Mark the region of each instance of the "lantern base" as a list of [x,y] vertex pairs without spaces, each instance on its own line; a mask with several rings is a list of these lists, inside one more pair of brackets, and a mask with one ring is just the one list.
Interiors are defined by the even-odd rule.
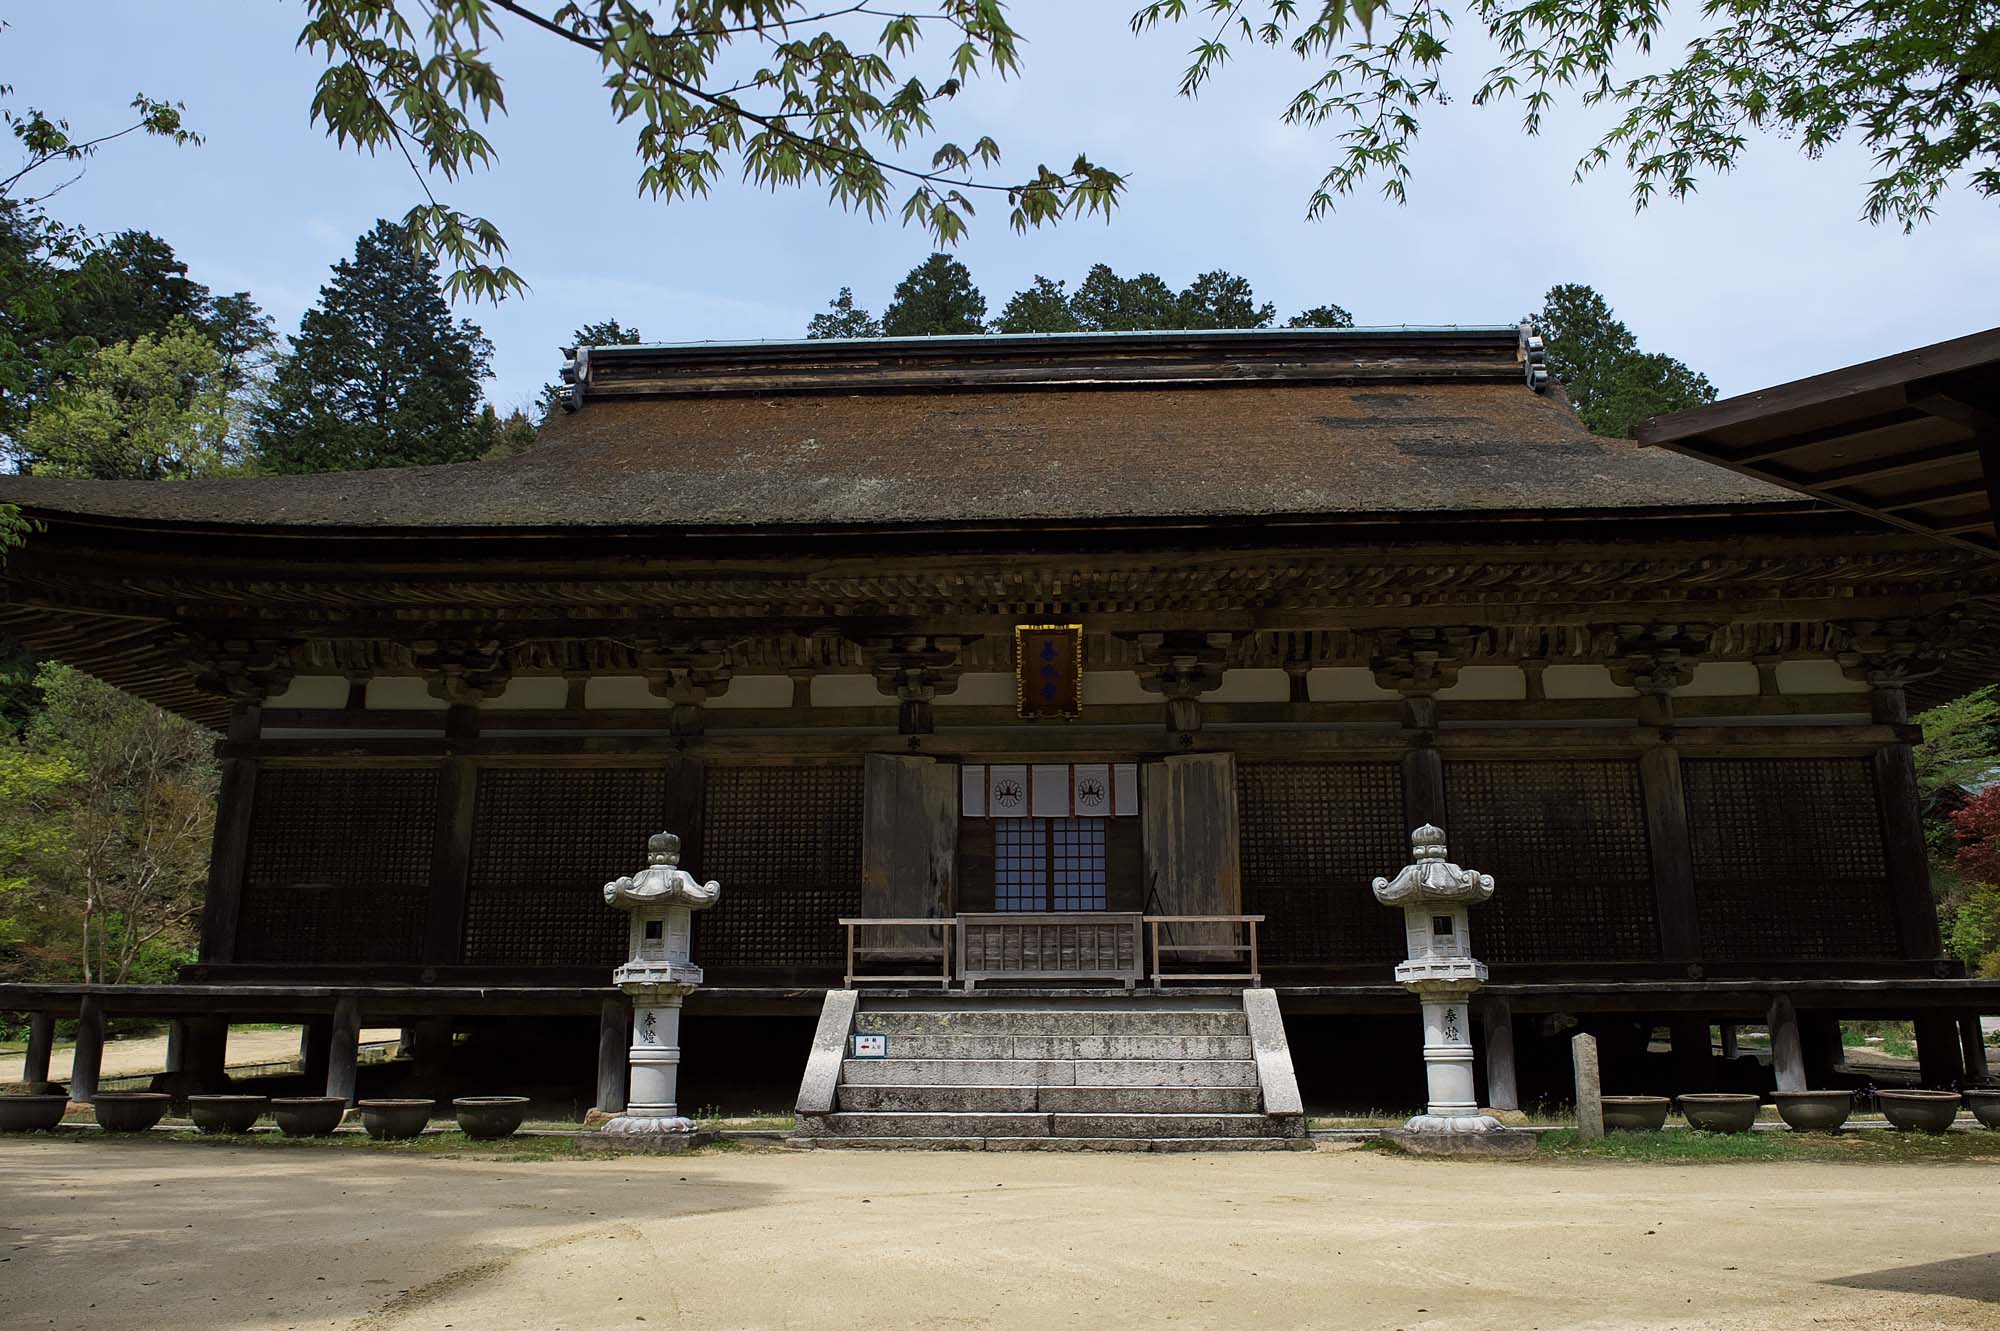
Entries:
[[609,1120],[598,1132],[583,1132],[576,1138],[579,1149],[588,1152],[635,1152],[655,1154],[676,1154],[718,1140],[719,1134],[713,1129],[700,1129],[684,1117],[621,1116]]
[[[1520,1158],[1534,1155],[1537,1149],[1537,1139],[1534,1133],[1500,1127],[1473,1131],[1391,1129],[1382,1133],[1382,1141],[1392,1148],[1412,1155],[1505,1158]],[[1430,1116],[1420,1116],[1414,1123]]]
[[1426,1113],[1412,1117],[1401,1130],[1406,1133],[1441,1133],[1458,1135],[1490,1132],[1504,1129],[1501,1121],[1489,1115],[1479,1114],[1455,1115],[1439,1115]]
[[627,1115],[618,1116],[605,1123],[600,1130],[604,1134],[616,1136],[637,1136],[650,1137],[693,1134],[696,1126],[692,1120],[678,1115]]

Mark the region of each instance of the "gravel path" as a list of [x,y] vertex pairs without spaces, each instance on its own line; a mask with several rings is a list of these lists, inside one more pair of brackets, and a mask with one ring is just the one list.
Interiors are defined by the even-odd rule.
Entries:
[[0,1140],[0,1276],[11,1328],[90,1326],[98,1331],[310,1327],[371,1331],[490,1327],[735,1331],[769,1328],[1313,1328],[1317,1331],[1582,1331],[1914,1330],[2000,1327],[2000,1166],[1506,1164],[1410,1160],[1367,1153],[1171,1156],[785,1152],[499,1164],[366,1150]]

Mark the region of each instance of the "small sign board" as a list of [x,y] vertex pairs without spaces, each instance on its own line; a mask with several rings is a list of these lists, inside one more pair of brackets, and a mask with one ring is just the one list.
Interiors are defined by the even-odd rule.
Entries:
[[887,1034],[853,1034],[852,1039],[852,1056],[856,1058],[867,1058],[880,1059],[888,1057]]
[[1083,625],[1017,625],[1015,632],[1015,659],[1017,678],[1017,712],[1023,719],[1074,718],[1080,715],[1084,656]]

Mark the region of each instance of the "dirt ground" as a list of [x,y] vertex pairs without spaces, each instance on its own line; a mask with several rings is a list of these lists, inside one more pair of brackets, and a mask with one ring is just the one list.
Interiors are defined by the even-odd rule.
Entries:
[[1502,1164],[1412,1160],[1361,1152],[1162,1156],[739,1152],[685,1157],[490,1163],[348,1149],[17,1140],[0,1143],[0,1283],[11,1328],[90,1326],[98,1331],[316,1327],[401,1331],[423,1328],[812,1328],[1304,1328],[1369,1331],[1831,1328],[1840,1331],[2000,1327],[2000,1166]]
[[[300,1045],[299,1026],[268,1028],[236,1028],[229,1032],[226,1058],[231,1067],[281,1062],[298,1056]],[[167,1040],[164,1031],[151,1034],[106,1040],[101,1067],[101,1076],[118,1077],[155,1073],[164,1070]],[[50,1079],[66,1082],[72,1068],[73,1046],[64,1042],[51,1051]],[[0,1083],[19,1079],[26,1055],[20,1052],[0,1053]],[[363,1043],[398,1039],[399,1031],[392,1029],[365,1029],[360,1034]]]

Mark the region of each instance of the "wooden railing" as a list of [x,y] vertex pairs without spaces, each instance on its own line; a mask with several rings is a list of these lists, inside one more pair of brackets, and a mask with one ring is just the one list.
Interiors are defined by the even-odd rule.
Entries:
[[1134,988],[1145,972],[1140,914],[1082,912],[995,912],[957,915],[959,977],[966,992],[972,992],[980,980],[1059,980],[1106,979],[1122,981],[1127,990]]
[[[969,993],[982,981],[1118,981],[1129,990],[1148,977],[1153,989],[1184,982],[1236,982],[1261,985],[1258,934],[1264,915],[1147,915],[1113,912],[984,912],[925,918],[841,918],[846,934],[846,987],[870,983],[937,983],[949,989],[955,975]],[[869,965],[882,962],[921,963],[923,970],[870,971]],[[900,936],[885,944],[858,930],[895,930]],[[925,930],[925,941],[910,941],[910,932]]]
[[[1173,982],[1200,981],[1243,981],[1254,987],[1261,984],[1257,929],[1265,917],[1261,915],[1144,916],[1150,931],[1152,965],[1151,980],[1154,990]],[[1206,968],[1195,971],[1169,971],[1167,961],[1169,955],[1192,959],[1196,964],[1238,958],[1247,962],[1247,969],[1239,970]],[[1168,940],[1162,941],[1162,927],[1169,929]]]
[[[952,979],[951,966],[954,919],[933,918],[843,918],[838,921],[846,931],[846,964],[845,987],[851,988],[857,983],[937,983],[948,990]],[[897,941],[891,944],[868,944],[866,938],[857,940],[857,930],[873,928],[937,930],[936,942]],[[923,961],[935,956],[935,969],[920,973],[860,973],[856,966],[874,960]]]

